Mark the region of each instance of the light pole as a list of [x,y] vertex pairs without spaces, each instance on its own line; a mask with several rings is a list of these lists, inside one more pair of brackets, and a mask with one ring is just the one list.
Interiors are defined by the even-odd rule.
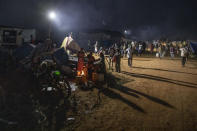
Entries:
[[50,19],[49,28],[49,39],[51,39],[51,29],[52,31],[51,26],[52,26],[51,23],[52,25],[51,21],[53,21],[56,17],[56,13],[54,11],[50,11],[52,12],[49,12],[48,17]]

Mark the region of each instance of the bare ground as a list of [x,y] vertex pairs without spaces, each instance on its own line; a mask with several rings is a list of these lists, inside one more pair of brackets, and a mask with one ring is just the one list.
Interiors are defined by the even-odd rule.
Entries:
[[[170,60],[172,59],[143,58],[136,57],[133,61],[133,68],[128,68],[126,59],[123,59],[121,63],[122,65],[122,73],[111,72],[117,79],[114,81],[118,83],[114,85],[112,80],[112,86],[100,90],[101,103],[99,107],[95,108],[94,112],[84,115],[80,120],[79,125],[72,129],[77,130],[102,130],[121,131],[125,130],[140,131],[152,130],[171,131],[193,131],[197,130],[197,65],[196,67],[197,62],[193,60],[187,61],[186,67],[182,67],[180,59]],[[94,89],[94,93],[98,89]]]
[[[156,131],[193,131],[197,130],[197,61],[193,60],[189,60],[186,65],[186,67],[182,67],[180,58],[173,60],[169,59],[145,58],[135,57],[133,61],[133,68],[128,68],[126,58],[121,60],[122,73],[110,72],[110,77],[108,77],[108,84],[103,87],[97,85],[96,88],[88,89],[80,89],[72,93],[75,103],[71,103],[72,107],[77,109],[73,109],[64,117],[74,118],[74,121],[66,121],[62,130],[91,131],[91,130],[112,131],[147,131],[151,130]],[[15,89],[13,85],[19,85],[16,87],[24,88],[32,82],[31,86],[34,85],[31,79],[21,74],[17,77],[12,73],[8,78],[0,77],[1,86],[6,87],[13,87],[13,91]],[[15,92],[20,92],[17,88]]]

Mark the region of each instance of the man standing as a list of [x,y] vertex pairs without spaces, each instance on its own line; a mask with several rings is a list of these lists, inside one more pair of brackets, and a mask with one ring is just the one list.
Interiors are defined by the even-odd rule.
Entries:
[[132,64],[133,52],[131,48],[132,47],[128,47],[126,51],[127,51],[128,65],[130,67],[132,67]]
[[95,54],[99,53],[98,52],[98,41],[96,41],[96,44],[94,46],[95,50]]
[[[109,50],[109,69],[111,69],[113,70],[113,64],[113,60],[112,60],[115,53],[114,47],[111,47]],[[112,67],[112,68],[111,68],[111,67]]]
[[186,61],[187,63],[189,56],[190,52],[189,48],[190,50],[189,45],[189,44],[185,46],[187,47],[185,47],[187,52],[186,55]]
[[150,51],[152,55],[153,53],[154,47],[153,43],[151,43],[150,47]]
[[92,74],[94,69],[94,65],[95,59],[93,55],[92,56],[92,52],[91,51],[87,57],[88,59],[88,76],[91,81],[92,77]]
[[141,56],[142,52],[142,46],[143,46],[140,42],[139,46],[138,51],[139,56]]
[[170,47],[170,51],[171,59],[175,58],[174,57],[174,48],[172,44]]
[[115,60],[116,58],[115,64],[116,72],[120,73],[120,68],[121,56],[120,51],[121,50],[117,49],[115,55]]
[[126,57],[126,43],[124,43],[123,48],[123,57]]
[[158,48],[159,57],[161,60],[162,56],[162,45],[160,44]]
[[181,48],[180,48],[182,60],[182,65],[184,68],[186,61],[186,57],[187,51],[185,47]]
[[79,51],[77,56],[78,56],[77,70],[78,71],[79,71],[81,75],[83,69],[84,63],[84,61],[85,53],[83,48],[82,47],[80,51]]

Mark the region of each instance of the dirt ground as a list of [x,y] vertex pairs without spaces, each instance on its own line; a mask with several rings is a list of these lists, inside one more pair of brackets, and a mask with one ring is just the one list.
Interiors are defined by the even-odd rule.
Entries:
[[117,79],[118,86],[112,83],[111,87],[104,88],[100,93],[101,104],[91,113],[86,115],[80,120],[80,124],[73,129],[78,131],[87,130],[96,130],[119,131],[147,131],[152,130],[159,131],[193,131],[197,130],[197,62],[193,60],[187,61],[186,67],[182,67],[180,59],[176,59],[172,60],[167,58],[163,59],[153,58],[146,58],[134,57],[133,63],[133,67],[129,68],[127,65],[127,60],[125,59],[121,60],[122,68],[122,72],[120,73],[112,72],[112,75],[116,77]]
[[[62,131],[72,130],[81,131],[159,131],[197,131],[197,60],[190,60],[186,63],[186,67],[181,67],[181,60],[177,58],[173,60],[167,58],[163,59],[143,57],[134,57],[132,69],[127,66],[127,59],[122,59],[121,64],[122,72],[118,73],[110,71],[107,76],[107,83],[103,87],[99,84],[94,88],[87,89],[77,88],[77,90],[72,93],[71,104],[72,109],[65,116],[64,112],[60,115],[69,119],[75,119],[65,121],[61,128]],[[25,89],[27,88],[30,82],[32,87],[36,86],[28,74],[24,75],[20,73],[16,73],[12,72],[12,74],[7,74],[7,78],[0,77],[0,86],[5,87],[9,95],[9,86],[11,91],[15,91],[17,93],[21,92],[21,88]],[[1,109],[0,112],[0,117],[6,119],[5,115]],[[24,115],[21,109],[19,114]],[[57,124],[62,122],[56,120]],[[10,98],[11,103],[14,98]],[[14,88],[16,84],[18,88]],[[0,89],[0,97],[2,93]],[[31,123],[31,121],[27,121],[27,123]],[[21,105],[20,105],[20,107],[26,107]],[[0,100],[2,100],[1,96]],[[1,131],[1,124],[0,129]]]

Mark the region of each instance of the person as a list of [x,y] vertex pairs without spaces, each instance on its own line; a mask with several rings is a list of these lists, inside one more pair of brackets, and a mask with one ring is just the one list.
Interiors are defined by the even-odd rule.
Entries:
[[162,45],[162,49],[161,47],[162,51],[162,58],[165,57],[167,50],[167,46],[166,45]]
[[125,56],[126,58],[126,43],[124,43],[123,46],[123,58]]
[[24,32],[20,31],[17,36],[16,41],[17,46],[19,46],[23,45],[24,41],[24,39],[22,33]]
[[162,45],[160,44],[158,48],[159,57],[161,60],[162,50]]
[[186,57],[187,51],[185,47],[181,48],[180,48],[182,60],[181,59],[182,63],[183,68],[184,67],[186,62]]
[[174,58],[174,48],[171,44],[170,49],[171,60],[172,59]]
[[115,59],[115,64],[116,72],[120,73],[121,72],[120,68],[121,56],[120,51],[121,50],[117,49],[115,55],[114,54],[116,61]]
[[153,43],[151,43],[150,47],[150,51],[152,55],[153,53],[154,47]]
[[186,57],[186,63],[188,61],[189,57],[189,51],[190,53],[189,49],[189,45],[186,45],[186,52],[187,50]]
[[142,42],[142,49],[141,54],[146,52],[146,42]]
[[82,47],[81,49],[78,53],[78,58],[77,71],[82,72],[84,64],[84,61],[85,53]]
[[113,60],[112,60],[115,53],[114,47],[112,46],[109,50],[109,69],[111,69],[111,66],[113,71]]
[[98,52],[99,55],[101,52],[104,52],[103,47],[100,47],[99,51]]
[[142,48],[143,46],[140,42],[139,46],[138,51],[139,56],[141,56],[142,52]]
[[91,81],[92,77],[92,74],[94,70],[94,65],[95,59],[93,55],[92,56],[92,52],[90,52],[87,57],[88,59],[88,76]]
[[121,57],[125,56],[124,55],[123,44],[121,44],[120,49]]
[[95,54],[99,53],[98,52],[98,42],[97,40],[94,46],[95,50]]
[[35,42],[33,38],[33,35],[30,35],[30,42],[31,44],[35,44]]
[[130,66],[131,68],[132,64],[133,52],[130,46],[128,49],[127,47],[127,51],[126,49],[127,53],[128,63],[129,68]]
[[179,51],[180,49],[178,45],[176,45],[176,55],[179,56]]
[[114,46],[115,49],[119,48],[118,47],[117,43],[115,43]]
[[132,49],[135,45],[135,42],[133,40],[131,43],[131,44]]
[[57,47],[57,43],[53,43],[53,49],[56,49]]
[[103,73],[105,74],[106,72],[105,60],[105,57],[102,51],[99,55],[100,57],[98,61],[98,62],[100,66],[99,70],[96,72]]

